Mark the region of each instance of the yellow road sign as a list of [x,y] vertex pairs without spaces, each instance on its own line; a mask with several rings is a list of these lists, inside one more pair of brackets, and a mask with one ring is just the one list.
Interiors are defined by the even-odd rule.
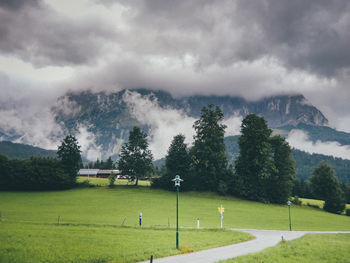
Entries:
[[222,212],[223,214],[224,210],[224,207],[218,207],[218,212],[221,213]]

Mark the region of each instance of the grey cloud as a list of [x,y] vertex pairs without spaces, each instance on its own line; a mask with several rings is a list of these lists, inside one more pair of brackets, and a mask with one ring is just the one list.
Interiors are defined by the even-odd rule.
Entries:
[[298,0],[272,0],[260,1],[250,0],[222,1],[218,2],[189,0],[185,1],[173,1],[152,0],[148,1],[120,1],[136,13],[130,21],[134,31],[141,34],[133,34],[136,39],[142,40],[143,46],[132,46],[135,52],[143,53],[148,52],[178,55],[185,53],[190,53],[197,57],[199,61],[198,65],[205,66],[216,64],[225,67],[240,61],[253,61],[265,56],[276,57],[287,67],[304,70],[328,77],[334,76],[340,70],[350,67],[350,54],[349,50],[350,42],[350,2],[343,0],[330,1],[326,0],[312,0],[308,1]]
[[40,1],[38,0],[1,0],[0,3],[0,8],[4,8],[10,10],[17,10],[23,7],[23,6],[30,5],[38,5],[36,4]]
[[56,65],[62,66],[69,65],[92,63],[102,55],[105,40],[114,37],[115,33],[111,28],[100,21],[89,20],[77,21],[61,16],[41,3],[40,6],[26,4],[24,7],[17,10],[15,12],[0,8],[0,52],[4,54],[16,56],[37,66]]
[[[196,58],[198,70],[215,65],[225,68],[241,61],[253,61],[266,57],[277,58],[287,68],[298,69],[328,77],[334,76],[340,71],[350,67],[350,30],[350,2],[343,0],[312,0],[308,1],[298,0],[275,0],[257,1],[253,0],[219,1],[221,2],[190,0],[183,1],[161,0],[119,0],[119,4],[124,5],[129,10],[122,15],[127,28],[116,33],[116,26],[90,20],[80,21],[72,21],[60,16],[49,9],[42,3],[36,8],[33,0],[31,5],[27,4],[15,13],[0,8],[0,52],[17,55],[38,65],[52,63],[57,65],[90,63],[106,55],[103,45],[107,43],[120,46],[122,52],[127,52],[140,57],[150,55],[180,57],[188,53]],[[117,1],[110,0],[93,0],[94,5],[104,3],[107,9]],[[24,1],[15,1],[14,6],[23,6]],[[8,0],[6,6],[10,5]]]
[[50,92],[47,87],[37,87],[36,84],[32,84],[27,80],[18,81],[11,77],[0,72],[0,85],[2,94],[0,97],[0,133],[10,137],[14,136],[18,137],[17,142],[25,143],[49,149],[55,149],[61,139],[62,139],[64,132],[60,125],[56,123],[54,117],[51,113],[50,108],[55,102],[57,94],[54,92]]
[[246,20],[249,16],[249,21],[259,27],[262,33],[263,38],[261,39],[265,46],[265,53],[279,58],[289,67],[293,67],[311,71],[324,76],[331,76],[336,75],[337,71],[350,66],[350,56],[349,52],[350,40],[350,34],[348,28],[350,28],[350,16],[349,18],[350,4],[348,1],[340,0],[333,1],[321,0],[303,1],[273,0],[256,2],[249,0],[247,1],[239,0],[239,9],[243,11],[241,21]]

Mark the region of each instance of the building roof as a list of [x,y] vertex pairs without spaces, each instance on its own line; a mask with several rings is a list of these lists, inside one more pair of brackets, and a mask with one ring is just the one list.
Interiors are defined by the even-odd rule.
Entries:
[[119,174],[119,170],[98,170],[97,174],[111,174],[113,172],[115,174]]
[[78,173],[78,175],[97,175],[97,174],[99,170],[100,169],[80,169]]

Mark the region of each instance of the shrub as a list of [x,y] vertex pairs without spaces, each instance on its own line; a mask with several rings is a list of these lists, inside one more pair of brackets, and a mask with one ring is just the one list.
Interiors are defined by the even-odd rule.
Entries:
[[302,201],[300,200],[298,196],[296,196],[292,198],[292,202],[294,205],[298,205],[298,206],[302,205]]
[[318,205],[314,204],[307,203],[306,205],[310,207],[320,209],[320,207]]
[[108,180],[109,178],[109,187],[112,187],[113,186],[116,179],[116,177],[114,173],[113,172],[109,175]]
[[346,209],[345,212],[347,216],[350,216],[350,209]]

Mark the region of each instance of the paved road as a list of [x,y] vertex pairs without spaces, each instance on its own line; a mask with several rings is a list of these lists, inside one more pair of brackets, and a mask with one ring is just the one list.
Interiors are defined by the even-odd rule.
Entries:
[[[308,233],[334,234],[339,233],[346,233],[350,234],[350,231],[289,231],[267,230],[239,229],[231,229],[234,230],[249,233],[255,236],[256,238],[250,241],[245,242],[227,246],[221,247],[185,254],[157,259],[152,260],[155,263],[212,263],[222,260],[224,260],[259,251],[269,247],[275,246],[282,240],[282,236],[287,241],[299,238]],[[143,263],[150,262],[148,261],[144,261]]]

